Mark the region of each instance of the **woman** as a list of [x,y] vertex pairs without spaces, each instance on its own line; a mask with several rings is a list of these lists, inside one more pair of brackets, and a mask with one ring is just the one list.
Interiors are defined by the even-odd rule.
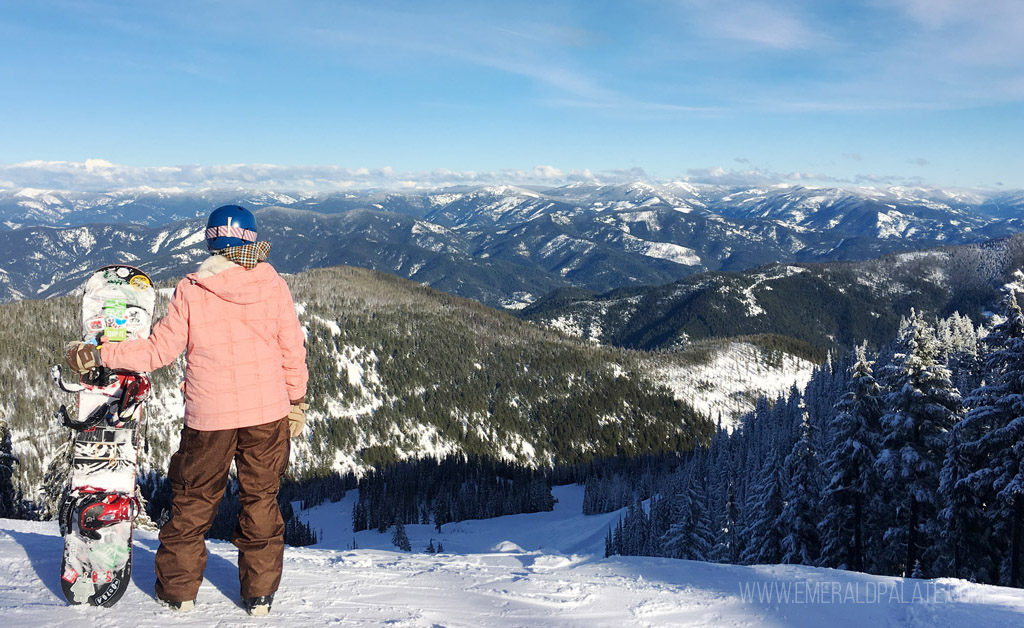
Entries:
[[256,217],[243,207],[231,205],[214,209],[208,220],[206,239],[211,256],[177,285],[167,315],[155,324],[149,338],[96,345],[78,342],[69,344],[68,363],[80,372],[100,361],[106,368],[148,372],[171,363],[185,350],[185,423],[178,450],[171,458],[168,473],[172,488],[172,518],[161,528],[156,563],[158,599],[177,611],[193,609],[207,559],[204,535],[210,527],[224,492],[232,459],[236,462],[241,510],[232,541],[237,547],[242,601],[249,614],[268,614],[282,575],[284,524],[276,500],[280,481],[289,461],[289,437],[301,434],[305,421],[307,372],[303,334],[288,287],[266,259],[271,244],[257,241]]

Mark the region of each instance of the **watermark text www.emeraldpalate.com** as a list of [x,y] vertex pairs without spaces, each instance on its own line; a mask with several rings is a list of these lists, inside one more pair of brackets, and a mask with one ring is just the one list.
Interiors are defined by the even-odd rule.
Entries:
[[962,592],[955,592],[948,585],[924,580],[909,580],[888,582],[792,581],[751,581],[739,583],[741,600],[746,603],[781,604],[936,604],[977,601]]

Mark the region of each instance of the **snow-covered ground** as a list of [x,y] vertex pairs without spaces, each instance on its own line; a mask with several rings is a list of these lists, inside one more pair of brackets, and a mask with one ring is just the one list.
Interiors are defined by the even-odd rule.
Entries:
[[757,397],[765,397],[771,400],[788,393],[794,384],[802,391],[811,377],[815,367],[814,363],[783,352],[777,363],[767,364],[764,358],[764,351],[751,343],[733,341],[715,351],[707,362],[687,365],[660,364],[657,359],[650,360],[649,372],[655,381],[668,387],[676,398],[686,402],[695,409],[716,421],[720,418],[724,430],[732,431],[741,415],[754,411]]
[[[0,614],[3,626],[111,626],[286,626],[308,628],[323,626],[467,627],[785,626],[837,628],[843,626],[1021,626],[1024,622],[1024,591],[951,580],[928,581],[864,575],[826,569],[790,566],[734,566],[653,558],[603,558],[603,540],[608,527],[619,515],[581,516],[582,488],[558,487],[555,512],[449,524],[438,535],[431,525],[407,526],[414,553],[396,551],[389,536],[372,531],[351,534],[350,515],[353,497],[300,513],[323,535],[318,546],[287,549],[284,579],[270,618],[249,618],[239,606],[235,548],[226,542],[211,542],[206,577],[194,612],[176,615],[153,602],[155,533],[137,532],[133,583],[122,600],[112,609],[68,606],[60,593],[58,579],[62,543],[54,523],[0,520]],[[430,540],[444,544],[444,555],[422,553]]]

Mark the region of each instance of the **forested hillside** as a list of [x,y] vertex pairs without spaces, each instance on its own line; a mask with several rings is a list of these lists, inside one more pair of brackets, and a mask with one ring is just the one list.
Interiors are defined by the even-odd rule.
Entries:
[[472,301],[447,295],[395,277],[348,266],[307,272],[292,278],[293,292],[309,334],[311,385],[309,397],[314,412],[313,435],[304,463],[312,470],[338,468],[337,452],[358,452],[365,463],[378,464],[422,452],[488,455],[528,464],[566,462],[619,453],[628,455],[657,450],[685,450],[710,435],[708,423],[640,372],[639,354],[586,344],[540,328]]
[[[409,281],[365,269],[337,267],[288,276],[301,321],[308,333],[310,428],[294,449],[292,474],[298,478],[335,471],[343,473],[408,458],[468,454],[533,466],[575,462],[608,455],[632,455],[655,451],[684,451],[711,437],[712,423],[673,393],[650,367],[649,355],[598,346],[543,329],[472,301],[447,295]],[[16,476],[29,496],[37,496],[45,469],[68,434],[51,415],[60,404],[74,402],[49,382],[49,366],[61,360],[63,344],[76,335],[80,297],[64,297],[42,301],[26,301],[0,306],[0,375],[7,384],[0,394],[0,415],[10,422],[17,457]],[[148,446],[140,468],[163,471],[177,440],[183,402],[178,386],[182,378],[183,359],[153,374],[154,390],[144,431]],[[170,288],[162,289],[157,310],[165,309]]]

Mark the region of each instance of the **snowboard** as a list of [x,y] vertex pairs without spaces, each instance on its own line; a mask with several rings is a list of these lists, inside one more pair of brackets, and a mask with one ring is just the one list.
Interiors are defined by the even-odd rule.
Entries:
[[[53,366],[51,376],[59,388],[77,396],[74,411],[63,404],[54,416],[70,430],[70,474],[59,506],[59,521],[64,547],[61,569],[61,588],[69,603],[110,607],[120,599],[130,583],[133,522],[140,509],[136,495],[136,475],[143,404],[151,387],[146,373],[113,370],[100,366],[72,383],[64,380],[60,366]],[[82,339],[95,343],[105,335],[108,343],[149,337],[156,295],[151,280],[142,270],[126,265],[110,265],[95,271],[86,282],[82,302]]]

